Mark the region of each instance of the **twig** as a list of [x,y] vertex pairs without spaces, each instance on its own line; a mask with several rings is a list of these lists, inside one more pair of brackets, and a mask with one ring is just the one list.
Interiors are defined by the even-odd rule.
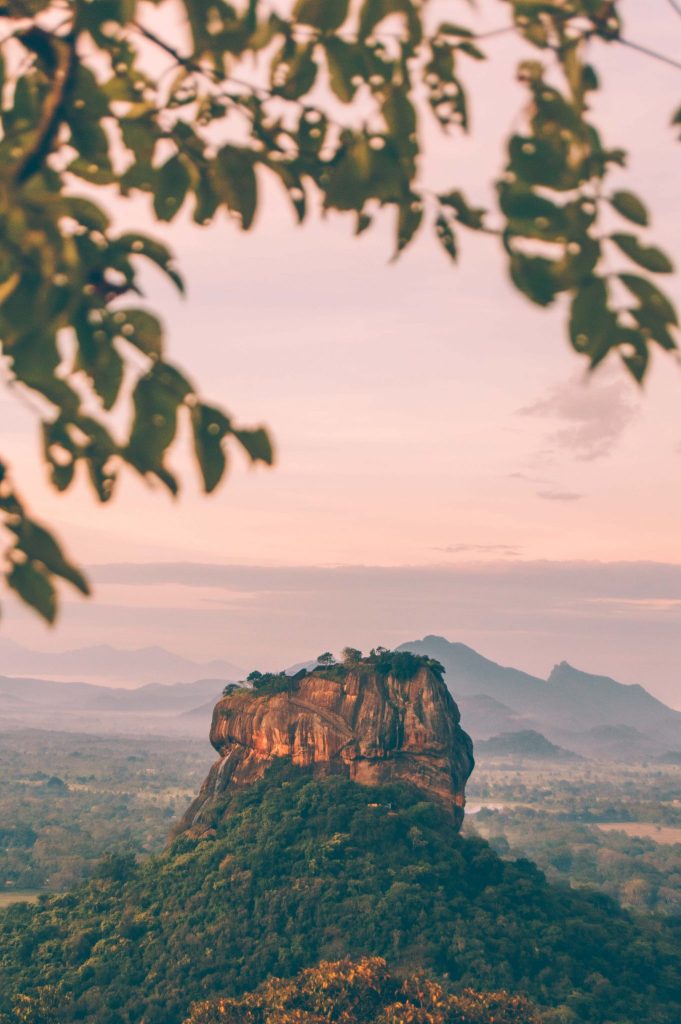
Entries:
[[681,62],[628,39],[618,36],[616,41],[628,47],[667,65],[681,70]]
[[[20,162],[15,173],[15,179],[18,184],[23,184],[38,172],[50,150],[58,130],[66,98],[74,80],[77,60],[74,34],[56,39],[38,28],[29,30],[33,37],[39,31],[44,37],[41,42],[47,43],[52,51],[57,50],[57,58],[53,76],[53,87],[46,100],[36,132],[35,142]],[[30,33],[25,33],[21,40],[25,42]]]

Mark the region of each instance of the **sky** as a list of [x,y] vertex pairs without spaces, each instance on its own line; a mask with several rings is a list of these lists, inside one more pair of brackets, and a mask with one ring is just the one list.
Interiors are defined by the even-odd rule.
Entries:
[[[253,469],[236,456],[226,485],[209,499],[201,495],[183,438],[174,460],[188,481],[177,502],[128,474],[110,506],[99,507],[82,482],[63,496],[49,491],[32,411],[6,392],[0,396],[0,430],[20,489],[35,514],[57,526],[70,554],[89,567],[96,588],[90,603],[66,592],[60,623],[51,631],[9,597],[3,603],[2,635],[35,649],[56,650],[104,641],[128,647],[157,643],[195,659],[222,657],[247,667],[279,667],[331,647],[389,645],[434,632],[471,645],[490,658],[544,675],[562,658],[588,670],[643,684],[667,702],[681,708],[681,367],[657,355],[644,390],[633,385],[615,362],[589,377],[565,339],[564,310],[541,311],[513,290],[494,239],[466,238],[459,266],[454,269],[425,231],[397,263],[390,262],[392,239],[389,221],[356,240],[350,223],[335,217],[297,229],[278,195],[268,192],[254,232],[242,235],[226,220],[201,231],[183,219],[169,227],[152,226],[144,203],[112,206],[118,217],[161,235],[178,253],[189,296],[183,301],[151,276],[148,296],[166,319],[170,356],[189,369],[208,399],[224,404],[242,423],[267,423],[277,443],[277,467]],[[679,237],[681,150],[667,122],[681,95],[680,72],[627,48],[599,49],[605,89],[594,111],[610,143],[630,149],[630,168],[612,183],[641,193],[653,211],[653,238],[681,262]],[[429,131],[426,175],[434,187],[460,187],[484,206],[502,162],[501,140],[522,107],[523,93],[512,81],[519,50],[512,38],[501,36],[486,45],[492,61],[469,69],[474,129],[472,139],[449,141]],[[623,2],[627,37],[673,56],[681,51],[681,21],[664,0]],[[505,5],[483,3],[482,28],[505,24]],[[681,303],[678,275],[664,284]]]

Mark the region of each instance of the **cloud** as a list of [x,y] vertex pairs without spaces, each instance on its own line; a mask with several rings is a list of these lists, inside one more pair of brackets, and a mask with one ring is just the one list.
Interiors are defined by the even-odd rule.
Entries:
[[441,547],[434,547],[433,550],[448,554],[482,554],[495,555],[504,557],[517,558],[521,556],[523,549],[515,545],[499,544],[487,544],[460,543]]
[[548,431],[545,440],[550,445],[570,454],[578,461],[590,461],[606,457],[613,451],[627,427],[638,412],[638,405],[633,399],[630,385],[620,380],[595,380],[591,377],[586,384],[581,376],[555,386],[543,398],[518,410],[518,415],[542,418],[555,421],[559,424],[557,428]]
[[537,492],[537,496],[545,500],[564,502],[571,502],[581,500],[583,495],[577,492],[556,490],[549,490]]
[[544,477],[537,476],[519,471],[518,471],[507,474],[509,479],[515,479],[538,485],[552,485],[553,481]]

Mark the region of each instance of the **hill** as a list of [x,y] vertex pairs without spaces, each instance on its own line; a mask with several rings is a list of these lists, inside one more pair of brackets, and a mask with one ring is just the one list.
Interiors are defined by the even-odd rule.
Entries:
[[533,730],[523,730],[516,732],[506,732],[476,744],[476,753],[480,756],[507,756],[534,759],[557,760],[581,760],[580,755],[553,744],[540,733]]
[[547,1024],[578,1020],[582,1024],[677,1024],[681,1016],[681,951],[669,927],[651,919],[636,921],[609,899],[551,886],[528,861],[504,862],[481,840],[458,836],[445,809],[406,784],[366,788],[340,776],[314,777],[310,768],[294,768],[283,760],[272,764],[264,778],[226,793],[211,829],[200,839],[185,832],[165,853],[138,866],[113,857],[94,880],[63,897],[43,898],[39,907],[16,905],[0,914],[0,1011],[9,1009],[16,992],[34,994],[41,985],[55,985],[63,998],[62,1020],[100,1024],[181,1024],[193,1000],[240,995],[273,974],[286,977],[325,958],[383,955],[396,970],[421,966],[449,979],[456,991],[469,987],[526,994],[542,1005]]
[[[517,719],[522,719],[522,727],[537,730],[554,742],[589,756],[613,756],[605,746],[599,747],[599,736],[589,731],[601,727],[624,727],[636,729],[644,739],[636,753],[647,756],[681,745],[681,714],[655,698],[640,685],[626,685],[608,677],[582,672],[563,662],[555,667],[547,680],[495,663],[463,644],[451,642],[436,636],[426,636],[423,640],[404,643],[399,649],[435,658],[444,666],[448,685],[455,699],[488,697],[505,705]],[[490,738],[490,731],[478,733],[466,720],[475,740]],[[517,726],[505,727],[503,731],[513,731]],[[627,754],[618,750],[616,758]]]

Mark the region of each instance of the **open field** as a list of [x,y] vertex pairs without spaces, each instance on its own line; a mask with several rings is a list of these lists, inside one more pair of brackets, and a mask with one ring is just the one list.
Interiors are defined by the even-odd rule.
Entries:
[[525,857],[537,863],[552,881],[566,883],[578,888],[598,889],[633,909],[676,915],[681,912],[681,765],[621,763],[587,761],[545,761],[481,756],[467,787],[467,814],[463,832],[476,833],[487,839],[502,857]]
[[19,902],[36,903],[41,893],[38,891],[30,890],[28,891],[0,891],[0,909]]
[[596,826],[603,832],[622,832],[631,837],[647,839],[664,845],[681,844],[681,828],[661,825],[651,823],[629,822],[609,823],[600,823]]

